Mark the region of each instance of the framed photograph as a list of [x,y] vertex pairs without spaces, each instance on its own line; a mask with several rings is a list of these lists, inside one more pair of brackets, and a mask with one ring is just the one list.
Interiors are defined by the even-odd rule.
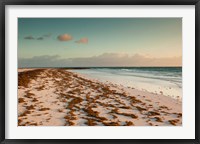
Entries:
[[1,100],[0,123],[1,143],[120,143],[183,143],[194,144],[199,143],[199,106],[198,87],[199,33],[199,23],[200,5],[199,0],[163,0],[102,1],[98,0],[94,2],[89,0],[61,1],[46,0],[38,1],[9,0],[1,2],[1,55]]

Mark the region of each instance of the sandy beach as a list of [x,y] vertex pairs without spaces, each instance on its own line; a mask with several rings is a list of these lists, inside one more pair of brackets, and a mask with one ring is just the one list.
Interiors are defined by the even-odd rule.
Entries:
[[182,126],[182,101],[162,94],[163,93],[151,93],[153,92],[139,90],[133,87],[127,87],[110,82],[102,82],[80,74],[70,71],[72,70],[58,69],[18,69],[18,126]]

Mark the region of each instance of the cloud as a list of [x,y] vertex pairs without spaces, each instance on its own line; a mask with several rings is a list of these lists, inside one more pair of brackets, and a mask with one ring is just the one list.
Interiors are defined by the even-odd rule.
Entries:
[[29,40],[33,40],[36,39],[32,36],[27,36],[23,38]]
[[44,38],[43,37],[39,37],[39,38],[36,39],[38,40],[44,40]]
[[37,38],[35,38],[32,36],[28,36],[24,37],[24,39],[31,40],[45,40],[43,39],[51,37],[51,34],[46,34]]
[[85,58],[70,58],[64,59],[57,55],[51,56],[38,56],[30,58],[23,59],[19,59],[19,67],[103,67],[116,66],[114,67],[121,66],[181,66],[182,64],[182,57],[177,57],[157,58],[153,58],[147,57],[143,55],[137,54],[131,56],[127,54],[109,53],[104,53],[104,54],[97,56]]
[[51,33],[43,35],[43,37],[48,37],[46,38],[51,37],[52,34]]
[[44,56],[35,56],[31,58],[19,58],[19,67],[55,67],[57,65],[58,67],[62,65],[63,63],[62,64],[59,60],[60,57],[57,55],[50,56],[46,55],[42,55]]
[[60,41],[68,41],[72,40],[72,36],[68,34],[62,34],[60,35],[56,38]]
[[88,42],[88,38],[82,38],[79,40],[74,42],[81,44],[87,44]]

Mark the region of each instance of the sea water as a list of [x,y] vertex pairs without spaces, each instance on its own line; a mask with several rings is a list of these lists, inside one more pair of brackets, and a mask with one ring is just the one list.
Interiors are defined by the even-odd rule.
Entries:
[[76,72],[97,80],[103,82],[110,82],[119,85],[124,85],[122,86],[138,89],[144,91],[148,91],[157,94],[161,94],[175,98],[181,99],[182,97],[182,67],[110,67],[112,68],[107,67],[105,68],[93,68],[83,69],[73,70],[71,71]]

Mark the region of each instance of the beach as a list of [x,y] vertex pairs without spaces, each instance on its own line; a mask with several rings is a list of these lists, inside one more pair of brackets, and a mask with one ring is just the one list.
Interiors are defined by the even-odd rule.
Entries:
[[[18,126],[182,126],[182,99],[181,88],[177,80],[176,84],[166,81],[166,82],[161,79],[156,79],[154,85],[146,75],[144,79],[148,82],[146,86],[140,83],[143,79],[137,75],[137,79],[132,79],[124,77],[109,75],[110,73],[103,71],[97,73],[93,70],[82,70],[50,68],[32,68],[28,69],[18,69]],[[157,86],[159,85],[161,80],[163,85]]]

